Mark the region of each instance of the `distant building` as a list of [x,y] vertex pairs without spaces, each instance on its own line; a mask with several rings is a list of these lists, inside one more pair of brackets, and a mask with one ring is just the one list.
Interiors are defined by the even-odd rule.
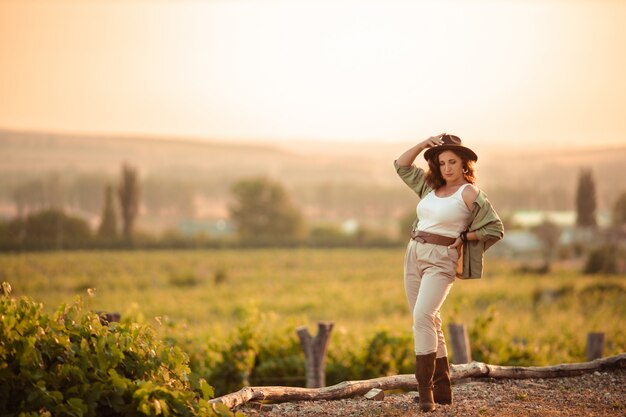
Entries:
[[[573,228],[576,224],[576,211],[557,211],[527,210],[520,210],[512,213],[511,218],[514,224],[516,224],[524,228],[531,228],[540,224],[545,221],[549,221],[563,228]],[[609,212],[603,211],[599,211],[597,214],[597,223],[599,227],[609,227],[611,224],[611,216]]]
[[510,231],[505,231],[505,238],[491,249],[488,251],[494,255],[499,256],[513,258],[533,259],[542,257],[544,252],[544,244],[535,234],[527,230],[514,230]]
[[194,219],[186,219],[188,220],[183,220],[178,223],[178,229],[181,234],[188,237],[200,235],[205,235],[215,238],[233,235],[234,231],[235,231],[234,226],[231,222],[221,219],[206,220]]

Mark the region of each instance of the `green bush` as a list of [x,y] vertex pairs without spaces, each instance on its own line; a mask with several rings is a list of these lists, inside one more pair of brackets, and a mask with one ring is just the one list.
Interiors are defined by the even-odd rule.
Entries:
[[[258,328],[251,323],[246,323],[238,327],[237,332],[231,342],[221,353],[221,359],[210,368],[209,382],[217,385],[217,394],[222,395],[236,391],[245,386],[250,385],[249,379],[255,365],[258,348],[259,333],[255,330]],[[217,346],[212,348],[217,351]]]
[[573,296],[575,292],[574,286],[570,284],[566,284],[556,288],[546,288],[540,287],[535,289],[532,293],[533,307],[535,311],[541,306],[548,305],[559,302],[565,302],[569,298]]
[[222,395],[236,391],[245,386],[279,385],[284,386],[304,386],[305,380],[304,356],[296,336],[295,328],[287,325],[280,325],[276,328],[268,329],[268,323],[272,322],[268,316],[253,309],[242,312],[245,316],[243,323],[237,327],[227,342],[221,346],[213,345],[208,347],[208,351],[203,356],[208,359],[211,355],[218,356],[212,360],[206,359],[200,365],[196,371],[216,387],[216,395]]
[[347,246],[355,244],[355,237],[342,232],[339,226],[331,225],[320,225],[312,228],[309,234],[309,243],[315,247],[324,247]]
[[202,378],[192,385],[189,378],[188,358],[178,347],[168,345],[156,337],[152,327],[129,322],[101,324],[97,314],[85,311],[80,298],[70,305],[63,305],[51,316],[43,312],[42,305],[27,298],[11,298],[9,283],[3,283],[0,301],[0,406],[4,416],[163,416],[232,415],[224,406],[214,409],[208,402],[214,391]]
[[254,367],[250,376],[250,383],[255,386],[262,385],[304,386],[306,382],[304,354],[300,345],[295,328],[286,326],[278,332],[274,332],[260,341]]
[[[287,326],[281,326],[264,335],[260,330],[261,325],[256,319],[252,319],[237,327],[230,339],[222,346],[209,346],[205,359],[210,355],[217,355],[218,359],[206,360],[197,368],[198,374],[206,377],[209,382],[216,386],[216,395],[222,395],[236,391],[245,386],[304,386],[306,381],[305,372],[304,354],[297,339],[295,329]],[[349,364],[354,367],[354,362]]]
[[415,359],[413,338],[409,335],[399,336],[395,336],[384,330],[374,334],[372,338],[366,346],[363,357],[360,362],[361,371],[359,372],[362,378],[367,379],[414,372]]
[[336,384],[343,381],[354,380],[359,380],[399,374],[409,374],[414,373],[415,356],[413,338],[411,333],[405,333],[398,335],[391,334],[386,330],[379,330],[361,344],[354,341],[342,341],[340,349],[331,347],[328,352],[326,371],[326,381],[328,385]]
[[619,282],[600,282],[587,285],[578,293],[579,308],[584,314],[592,311],[602,305],[609,303],[615,303],[615,312],[618,313],[626,314],[626,305],[618,301],[626,299],[626,288]]
[[618,269],[617,260],[619,256],[617,247],[613,245],[605,245],[605,246],[592,250],[589,254],[584,269],[584,273],[591,274],[618,274]]
[[178,273],[174,274],[169,277],[169,285],[176,287],[195,287],[201,283],[201,279],[192,272],[186,272],[182,273]]
[[[216,393],[220,395],[236,391],[247,385],[259,386],[268,385],[291,386],[304,386],[306,382],[304,356],[294,329],[284,326],[274,331],[268,336],[264,336],[258,331],[261,326],[254,317],[238,328],[230,341],[222,348],[215,346],[210,350],[220,351],[220,359],[215,363],[204,368],[209,372],[208,381],[216,386]],[[350,348],[343,352],[332,348],[328,351],[326,369],[326,384],[331,385],[348,380],[358,380],[414,372],[414,362],[413,343],[411,334],[399,336],[393,335],[383,329],[377,332],[359,348],[349,343]]]
[[522,338],[513,337],[500,330],[496,335],[492,335],[490,331],[498,314],[495,306],[491,306],[486,309],[484,313],[476,317],[472,325],[469,326],[468,335],[470,342],[472,359],[476,361],[495,364],[522,366],[532,365],[538,362],[538,353],[536,346]]
[[225,283],[228,281],[229,277],[228,271],[225,268],[221,267],[214,271],[213,280],[215,285],[220,285]]
[[327,385],[333,385],[345,381],[362,379],[355,365],[359,363],[359,359],[357,354],[354,349],[350,349],[350,346],[342,346],[342,349],[333,349],[331,345],[327,353],[326,374],[326,381]]
[[17,218],[9,222],[5,227],[0,237],[8,247],[27,249],[59,249],[77,247],[91,240],[91,232],[88,223],[83,219],[65,214],[62,210],[54,209],[48,209],[39,212],[33,213],[24,218]]
[[[282,324],[268,329],[267,323],[272,321],[267,315],[245,310],[246,316],[242,324],[236,328],[230,337],[221,345],[214,344],[191,353],[193,370],[199,376],[205,377],[216,389],[216,394],[220,395],[237,391],[245,386],[304,386],[306,382],[304,356],[294,327]],[[385,330],[380,330],[362,343],[339,343],[347,349],[336,349],[332,343],[327,355],[326,370],[326,384],[330,385],[349,380],[358,380],[398,374],[414,372],[414,360],[412,334],[394,335]]]

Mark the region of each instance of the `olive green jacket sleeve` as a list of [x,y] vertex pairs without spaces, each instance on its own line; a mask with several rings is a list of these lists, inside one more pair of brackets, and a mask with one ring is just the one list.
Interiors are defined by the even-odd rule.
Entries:
[[[426,174],[424,170],[412,164],[411,166],[407,167],[398,165],[397,160],[394,162],[394,166],[398,175],[405,183],[411,189],[418,195],[420,199],[433,190],[426,182]],[[417,216],[412,225],[412,230],[416,229],[418,222]]]
[[457,273],[457,277],[463,279],[473,279],[482,277],[484,252],[495,243],[503,238],[504,234],[503,223],[492,206],[484,192],[480,191],[474,203],[471,220],[468,231],[476,234],[478,240],[468,241],[464,243],[462,256]]
[[413,165],[407,167],[398,165],[397,161],[394,161],[394,166],[398,175],[405,183],[410,188],[418,195],[420,199],[431,191],[433,190],[426,182],[426,174],[424,170]]

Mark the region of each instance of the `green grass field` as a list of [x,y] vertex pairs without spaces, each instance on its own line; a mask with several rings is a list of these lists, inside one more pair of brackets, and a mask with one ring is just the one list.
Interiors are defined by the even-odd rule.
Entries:
[[[191,251],[75,252],[0,254],[0,280],[11,282],[14,296],[28,296],[42,302],[48,312],[82,294],[89,309],[119,312],[132,320],[152,322],[157,328],[166,327],[157,323],[168,323],[169,332],[182,332],[194,343],[218,342],[229,337],[234,327],[246,320],[248,315],[259,314],[267,328],[280,330],[286,326],[309,325],[312,331],[317,320],[330,320],[336,324],[330,349],[347,349],[371,337],[376,331],[387,330],[393,334],[410,335],[410,318],[403,291],[402,270],[404,251],[399,248],[375,250],[346,249],[242,250]],[[626,352],[626,284],[624,277],[586,276],[573,267],[557,264],[549,275],[538,275],[516,273],[516,263],[488,258],[484,279],[467,281],[457,280],[442,310],[444,324],[453,321],[468,325],[476,358],[496,363],[532,363],[536,365],[584,360],[585,339],[588,332],[601,331],[606,333],[605,355]]]

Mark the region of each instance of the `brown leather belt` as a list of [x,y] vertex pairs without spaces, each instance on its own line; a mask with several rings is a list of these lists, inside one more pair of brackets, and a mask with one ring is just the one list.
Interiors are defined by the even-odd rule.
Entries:
[[423,243],[428,243],[445,246],[449,246],[453,244],[456,240],[456,238],[452,238],[422,231],[415,230],[411,232],[411,239]]

